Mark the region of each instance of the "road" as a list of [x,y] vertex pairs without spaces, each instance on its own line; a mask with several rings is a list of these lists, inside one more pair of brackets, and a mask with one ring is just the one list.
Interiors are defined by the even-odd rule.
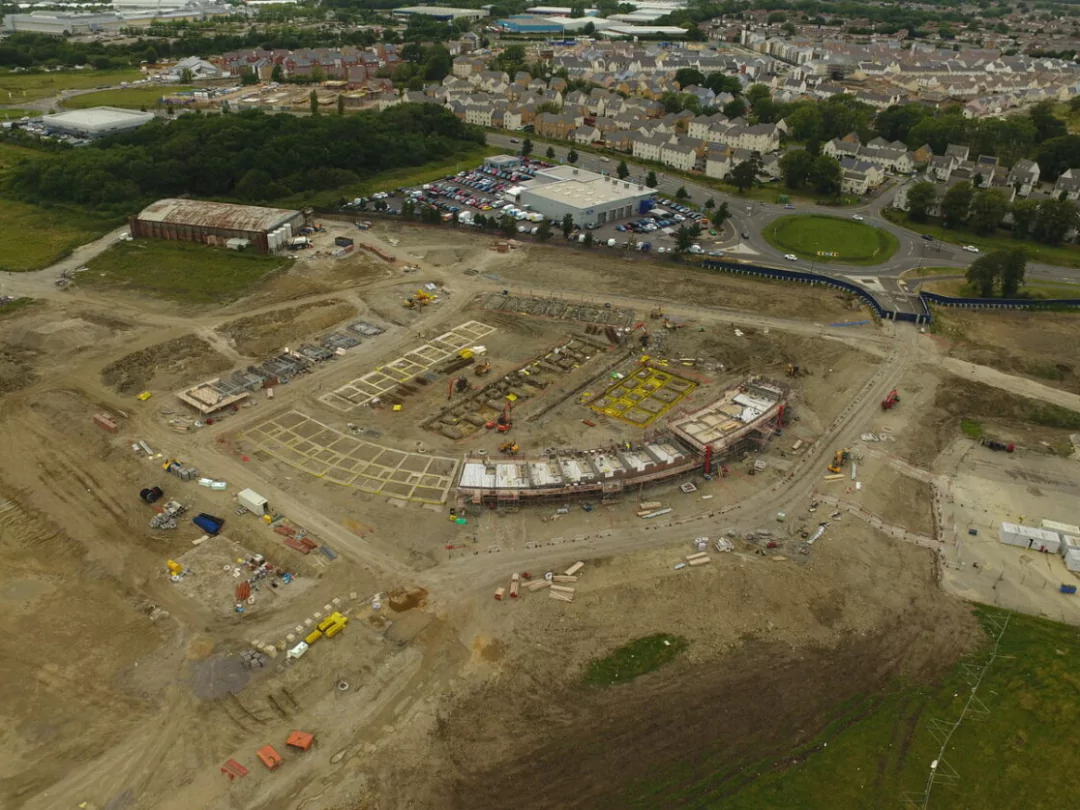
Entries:
[[[724,193],[681,177],[657,171],[658,191],[673,199],[681,187],[688,193],[690,202],[700,205],[709,199],[728,203],[734,232],[728,242],[718,245],[721,249],[733,250],[746,258],[760,258],[765,263],[826,274],[859,284],[881,300],[903,311],[922,311],[913,300],[918,283],[909,284],[900,277],[906,272],[923,266],[956,267],[958,276],[963,274],[974,257],[959,246],[923,239],[920,235],[887,220],[882,213],[891,203],[901,185],[912,181],[908,179],[892,180],[875,196],[856,206],[840,208],[799,202],[793,211],[779,205],[764,203]],[[784,253],[770,245],[761,233],[772,220],[792,213],[811,214],[849,219],[856,214],[863,217],[866,225],[892,233],[900,245],[896,254],[881,264],[863,267],[830,265],[826,262],[790,262],[784,258]],[[1033,263],[1028,265],[1028,277],[1038,280],[1080,283],[1080,269]],[[580,150],[576,165],[591,171],[613,173],[618,163],[618,158],[606,158]],[[489,132],[487,136],[488,143],[514,153],[520,150],[520,138]],[[642,182],[651,169],[624,157],[631,172],[629,179]],[[564,161],[571,146],[553,145],[556,159]],[[546,147],[533,151],[538,156],[546,153]]]

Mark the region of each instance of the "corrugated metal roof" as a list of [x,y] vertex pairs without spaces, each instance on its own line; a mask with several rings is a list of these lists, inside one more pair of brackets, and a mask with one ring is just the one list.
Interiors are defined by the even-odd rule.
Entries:
[[144,208],[137,218],[141,221],[241,231],[267,232],[300,215],[300,211],[194,200],[169,198],[160,200]]

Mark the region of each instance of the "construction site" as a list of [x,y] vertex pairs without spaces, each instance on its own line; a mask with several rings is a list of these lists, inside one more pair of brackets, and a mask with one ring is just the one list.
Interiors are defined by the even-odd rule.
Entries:
[[[981,638],[967,599],[1000,603],[1080,625],[1077,603],[1014,575],[1036,551],[997,541],[1000,524],[1080,523],[1062,499],[1039,502],[1038,492],[1080,494],[1080,473],[1067,430],[1034,424],[1025,401],[1072,403],[1077,393],[976,365],[955,345],[905,324],[876,322],[852,296],[604,255],[390,223],[364,230],[331,222],[302,256],[233,303],[211,309],[78,285],[58,289],[46,270],[7,282],[42,302],[0,320],[0,374],[7,463],[0,470],[0,539],[7,575],[0,591],[9,672],[0,805],[25,810],[142,808],[232,810],[500,807],[543,807],[635,806],[625,793],[645,772],[694,759],[706,745],[737,762],[804,744],[850,701],[902,679],[932,680]],[[606,690],[581,686],[589,664],[641,636],[678,631],[692,652],[639,680]],[[27,623],[48,614],[66,630],[18,642]],[[971,440],[957,426],[961,411],[1005,449]],[[1066,540],[1044,581],[1072,576]],[[334,256],[332,240],[347,234],[370,247]],[[685,725],[641,722],[655,713],[686,718]],[[551,794],[562,773],[575,790]]]

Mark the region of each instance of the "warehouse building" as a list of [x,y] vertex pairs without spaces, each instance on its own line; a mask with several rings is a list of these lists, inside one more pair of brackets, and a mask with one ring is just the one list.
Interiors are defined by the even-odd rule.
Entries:
[[474,20],[479,20],[488,16],[488,11],[481,9],[469,9],[434,6],[416,6],[412,7],[404,7],[393,10],[393,16],[407,18],[413,16],[429,17],[441,21],[449,22],[457,19]]
[[50,132],[82,138],[96,138],[138,128],[154,119],[153,113],[109,107],[95,107],[42,116],[41,124]]
[[534,179],[521,184],[516,196],[520,203],[552,220],[561,220],[569,213],[575,224],[582,227],[598,226],[639,215],[652,207],[655,191],[635,183],[569,166],[558,166],[538,171]]
[[530,15],[516,15],[501,19],[497,23],[498,27],[507,32],[521,34],[563,34],[563,28],[562,24],[547,17]]
[[260,253],[269,253],[285,246],[303,222],[303,215],[300,211],[183,199],[163,199],[152,204],[129,220],[132,237],[195,242],[220,246],[243,247],[245,242]]

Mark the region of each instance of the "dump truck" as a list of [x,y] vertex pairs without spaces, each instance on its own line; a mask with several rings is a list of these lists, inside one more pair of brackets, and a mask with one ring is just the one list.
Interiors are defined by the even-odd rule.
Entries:
[[313,644],[322,637],[331,638],[344,629],[350,619],[339,612],[336,611],[318,623],[315,628],[304,640],[308,645]]

